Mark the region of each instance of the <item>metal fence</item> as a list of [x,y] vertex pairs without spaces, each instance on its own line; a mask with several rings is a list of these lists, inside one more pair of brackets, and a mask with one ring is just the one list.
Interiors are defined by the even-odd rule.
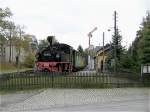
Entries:
[[62,73],[38,72],[24,72],[20,73],[16,73],[4,74],[0,75],[0,90],[7,90],[26,89],[45,88],[114,88],[119,87],[117,88],[124,87],[149,87],[150,85],[150,77],[148,76],[146,76],[142,78],[140,76],[131,74],[121,74],[113,75],[108,73],[106,74],[99,73],[93,72],[85,72],[67,73]]

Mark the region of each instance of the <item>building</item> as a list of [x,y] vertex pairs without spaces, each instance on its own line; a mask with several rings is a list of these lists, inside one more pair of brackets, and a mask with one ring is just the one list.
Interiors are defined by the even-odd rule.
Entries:
[[86,50],[88,54],[88,69],[91,70],[95,70],[96,68],[95,64],[96,62],[95,61],[95,57],[97,56],[95,56],[97,52],[98,51],[103,47],[99,46],[94,47],[94,45],[90,45],[89,48],[86,49]]
[[102,71],[104,70],[105,72],[105,62],[107,57],[111,50],[112,49],[110,44],[106,44],[104,47],[104,54],[103,51],[103,47],[100,48],[97,52],[95,58],[95,67],[96,71],[104,72]]
[[[19,50],[17,49],[15,44],[17,43],[13,42],[11,44],[11,48],[10,45],[10,41],[6,40],[5,41],[0,43],[0,62],[2,63],[9,62],[11,60],[12,63],[16,63],[17,61],[18,56],[19,54]],[[32,35],[25,35],[24,39],[25,38],[29,41],[27,41],[29,46],[26,46],[27,49],[25,50],[24,48],[20,48],[20,55],[19,60],[20,62],[24,62],[25,57],[27,54],[27,52],[25,51],[32,52],[36,52],[37,46],[38,45],[36,37]]]

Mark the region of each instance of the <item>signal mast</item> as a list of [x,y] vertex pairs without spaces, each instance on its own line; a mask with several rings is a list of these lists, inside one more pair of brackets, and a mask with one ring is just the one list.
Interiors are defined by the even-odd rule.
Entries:
[[92,33],[96,31],[97,29],[97,28],[96,26],[93,30],[88,33],[89,40],[89,44],[88,53],[89,51],[88,60],[88,67],[89,71],[91,69],[93,69],[94,65],[94,59],[92,59],[92,57],[90,55],[90,40],[92,36]]

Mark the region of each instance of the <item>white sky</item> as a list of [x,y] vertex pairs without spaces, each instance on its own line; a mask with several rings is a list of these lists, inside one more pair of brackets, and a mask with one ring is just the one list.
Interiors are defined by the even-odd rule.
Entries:
[[96,25],[99,29],[93,33],[93,37],[91,39],[91,43],[95,46],[102,45],[102,32],[105,31],[105,43],[106,43],[111,41],[111,37],[113,30],[111,32],[107,32],[107,28],[113,27],[113,14],[115,9],[118,14],[118,26],[121,31],[120,33],[123,37],[123,45],[128,47],[135,38],[136,32],[138,30],[143,18],[146,14],[146,11],[150,9],[150,0],[0,0],[0,7],[4,8],[9,7],[13,13],[13,20],[16,24],[25,25],[26,29],[25,28],[26,33],[32,34],[36,36],[38,40],[46,38],[49,35],[55,35],[58,41],[62,43],[66,43],[76,48],[80,43],[84,48],[88,48],[88,39],[87,35]]

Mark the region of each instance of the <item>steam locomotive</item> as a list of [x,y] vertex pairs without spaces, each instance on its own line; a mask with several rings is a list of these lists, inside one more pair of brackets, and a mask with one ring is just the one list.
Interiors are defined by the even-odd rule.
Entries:
[[66,72],[77,71],[83,69],[87,64],[87,56],[80,53],[73,49],[74,48],[66,44],[62,43],[53,43],[54,36],[48,36],[47,41],[48,39],[49,44],[46,48],[36,54],[36,59],[35,64],[36,70],[41,71],[59,72]]

